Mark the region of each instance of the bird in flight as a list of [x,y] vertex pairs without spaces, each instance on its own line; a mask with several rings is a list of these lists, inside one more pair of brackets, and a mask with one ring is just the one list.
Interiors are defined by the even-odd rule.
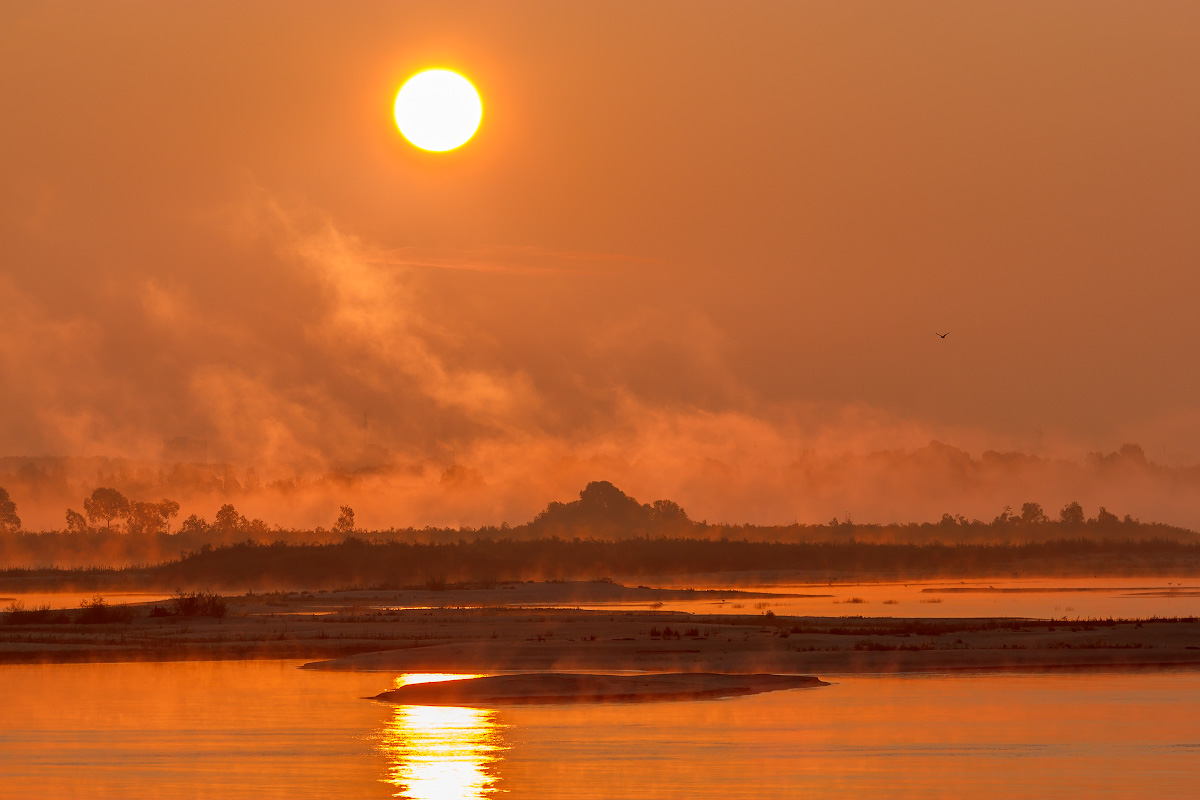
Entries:
[[949,334],[949,332],[945,333],[939,333],[935,332],[935,335],[939,336],[940,338],[945,339]]

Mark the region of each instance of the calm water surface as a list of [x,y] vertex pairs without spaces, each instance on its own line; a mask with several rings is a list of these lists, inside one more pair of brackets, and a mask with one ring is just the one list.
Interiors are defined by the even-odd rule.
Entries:
[[629,705],[524,707],[495,709],[393,707],[362,699],[407,679],[383,673],[326,673],[299,671],[296,662],[219,662],[207,663],[0,666],[0,798],[411,798],[418,800],[513,798],[932,798],[1088,797],[1093,798],[1195,797],[1200,781],[1200,673],[1104,673],[834,678],[834,686],[718,701]]
[[[762,613],[769,609],[778,614],[816,616],[970,617],[1007,616],[1044,619],[1104,617],[1200,616],[1200,581],[1183,578],[1028,578],[973,580],[805,584],[731,584],[727,582],[683,583],[673,588],[730,589],[757,592],[797,594],[802,596],[767,600],[674,600],[661,603],[639,603],[563,604],[572,607],[603,609],[617,607],[679,611],[701,614]],[[46,603],[54,608],[76,608],[93,599],[96,593],[7,593],[0,594],[0,611],[16,599],[30,609]],[[113,604],[169,601],[170,593],[103,593],[106,601]],[[668,581],[655,581],[655,585],[672,585]]]
[[32,609],[46,604],[55,609],[75,609],[99,596],[106,602],[113,605],[154,602],[162,602],[170,599],[173,594],[157,592],[96,592],[0,592],[0,610],[7,610],[11,603],[16,602],[23,604],[26,609]]
[[735,588],[747,591],[796,594],[805,596],[762,601],[750,600],[681,600],[629,606],[701,613],[761,613],[768,609],[777,614],[811,616],[971,617],[1004,616],[1044,619],[1078,618],[1200,616],[1200,583],[1194,579],[1153,577],[1149,578],[1042,578],[870,583],[731,585],[689,585],[693,588]]

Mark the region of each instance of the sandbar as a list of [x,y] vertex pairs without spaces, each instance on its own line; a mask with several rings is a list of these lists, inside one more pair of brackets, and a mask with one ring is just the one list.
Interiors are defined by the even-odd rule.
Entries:
[[397,704],[466,706],[479,705],[592,703],[599,702],[637,702],[711,699],[798,688],[811,688],[830,684],[812,676],[760,674],[676,673],[625,675],[539,672],[535,673],[509,674],[407,685],[376,695],[373,699]]
[[22,622],[0,613],[0,664],[251,659],[304,659],[307,669],[488,674],[522,672],[779,674],[827,676],[848,673],[1111,668],[1200,668],[1200,620],[1193,618],[1126,620],[1044,620],[1005,618],[812,617],[740,612],[732,607],[701,613],[610,606],[590,609],[569,607],[599,597],[612,604],[671,596],[670,590],[623,587],[600,581],[588,584],[548,582],[451,591],[370,590],[230,596],[225,618],[171,615],[169,602],[125,604],[108,621],[85,623],[75,614]]

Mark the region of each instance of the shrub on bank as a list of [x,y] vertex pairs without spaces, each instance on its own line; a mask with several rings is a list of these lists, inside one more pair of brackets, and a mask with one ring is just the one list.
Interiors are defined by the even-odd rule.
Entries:
[[221,595],[211,592],[185,592],[179,589],[172,599],[175,614],[181,616],[204,616],[218,618],[226,617],[228,610],[227,603]]
[[21,601],[13,601],[7,610],[6,623],[12,625],[43,624],[61,624],[70,622],[70,618],[64,611],[52,609],[49,604],[43,604],[27,610]]
[[82,624],[126,623],[132,621],[135,615],[134,609],[124,606],[111,606],[99,595],[95,595],[92,600],[81,602],[81,609],[76,616],[74,622]]

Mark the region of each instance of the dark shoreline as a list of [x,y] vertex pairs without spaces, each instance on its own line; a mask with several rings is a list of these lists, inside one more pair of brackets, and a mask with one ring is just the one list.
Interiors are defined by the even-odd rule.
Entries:
[[665,578],[673,583],[699,576],[766,573],[798,583],[1035,577],[1200,577],[1200,543],[1158,539],[1126,540],[1069,539],[1019,544],[890,544],[853,541],[771,542],[674,538],[614,540],[573,539],[479,540],[440,544],[374,542],[350,538],[337,543],[309,544],[241,542],[184,553],[177,559],[120,568],[11,568],[0,570],[0,592],[72,591],[97,592],[192,589],[227,592],[286,590],[334,590],[357,587],[394,590],[409,587],[488,586],[503,582],[614,578],[630,584]]

